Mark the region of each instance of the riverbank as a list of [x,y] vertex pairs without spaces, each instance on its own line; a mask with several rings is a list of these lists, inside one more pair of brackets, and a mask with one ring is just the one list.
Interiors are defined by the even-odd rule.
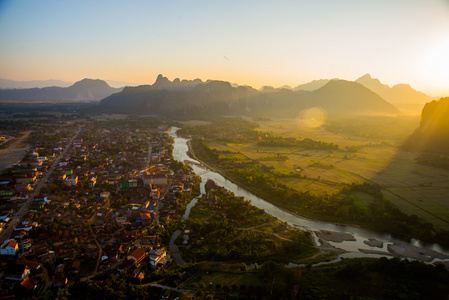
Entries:
[[[226,175],[220,168],[214,167],[208,164],[196,156],[190,140],[187,140],[188,151],[187,154],[192,158],[196,160],[206,168],[217,173],[218,173],[226,179],[232,182],[243,189],[247,190],[264,200],[274,205],[280,209],[285,212],[293,215],[297,217],[306,219],[314,222],[318,222],[329,223],[338,226],[349,226],[359,228],[364,228],[357,224],[334,222],[330,220],[322,219],[318,219],[311,217],[307,215],[301,214],[296,211],[291,211],[284,207],[279,206],[280,204],[275,202],[271,202],[270,200],[265,198],[262,194],[252,188],[245,185]],[[190,161],[185,161],[188,163]],[[189,163],[194,163],[193,161]]]
[[396,256],[418,260],[426,262],[432,262],[437,259],[440,260],[449,260],[449,255],[443,254],[439,252],[427,249],[412,246],[404,244],[393,244],[387,246],[389,253],[390,253]]
[[[259,197],[257,192],[245,187],[245,186],[226,176],[222,175],[223,170],[209,165],[198,158],[189,140],[175,134],[178,128],[174,127],[171,133],[175,139],[175,147],[176,159],[183,162],[191,160],[196,160],[192,166],[197,174],[201,174],[204,182],[205,178],[214,180],[218,185],[223,186],[237,195],[251,201],[252,205],[262,209],[283,222],[285,222],[292,226],[312,233],[315,244],[319,249],[328,250],[332,249],[342,253],[344,258],[359,257],[365,253],[370,257],[370,255],[385,256],[395,256],[387,250],[387,245],[394,244],[407,244],[411,246],[422,247],[449,255],[449,251],[436,244],[427,244],[415,239],[405,241],[397,238],[388,233],[375,231],[357,226],[348,225],[337,222],[319,220],[307,217],[278,206],[278,203],[271,202]],[[318,232],[323,231],[335,232],[337,236],[342,232],[341,238],[337,238],[343,242],[326,241],[322,238],[318,237]],[[352,235],[357,241],[347,239],[348,234]]]
[[[341,249],[334,246],[329,243],[330,242],[340,243],[346,241],[354,241],[356,240],[352,234],[348,233],[337,232],[331,231],[316,231],[317,237],[321,239],[318,243],[314,242],[316,247],[320,252],[322,254],[329,250],[334,252],[337,256],[348,251]],[[197,157],[191,144],[190,140],[187,140],[188,152],[187,151],[188,156],[196,160],[196,162],[185,160],[186,163],[191,163],[197,165],[199,161],[201,167],[205,168],[218,173],[226,179],[232,182],[238,186],[242,188],[246,189],[257,195],[256,192],[225,175],[219,168],[213,167],[208,164]],[[297,217],[304,218],[316,222],[322,222],[322,220],[313,219],[306,216],[295,213],[281,207],[277,207],[285,212],[293,215]],[[335,225],[361,227],[347,224],[331,223]]]

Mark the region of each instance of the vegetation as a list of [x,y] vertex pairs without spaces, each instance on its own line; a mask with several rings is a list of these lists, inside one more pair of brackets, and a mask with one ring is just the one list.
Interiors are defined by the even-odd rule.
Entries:
[[434,266],[415,261],[401,260],[397,258],[388,259],[384,258],[376,259],[346,259],[338,263],[312,268],[307,267],[298,269],[287,268],[270,260],[255,269],[242,271],[235,266],[233,271],[220,271],[209,268],[200,271],[191,279],[185,283],[183,287],[196,290],[198,295],[208,295],[213,294],[217,297],[222,296],[228,299],[258,299],[262,298],[269,299],[402,299],[446,299],[449,289],[447,283],[449,279],[449,272],[441,265]]
[[419,164],[431,166],[439,168],[448,169],[449,169],[449,156],[436,154],[434,153],[421,153],[416,159],[416,160]]
[[192,261],[215,260],[221,261],[229,260],[254,262],[269,259],[286,262],[292,261],[310,256],[314,253],[313,244],[308,233],[292,228],[276,220],[257,208],[251,205],[249,201],[236,197],[231,193],[220,187],[215,187],[208,194],[208,198],[200,200],[191,212],[190,218],[186,220],[186,227],[191,231],[189,245],[183,252],[183,257]]
[[342,117],[332,116],[324,126],[327,131],[337,134],[342,134],[346,136],[353,136],[378,140],[388,140],[401,143],[411,132],[415,128],[419,125],[419,116],[403,116],[395,117],[379,116],[349,117]]
[[269,136],[266,133],[265,137],[260,136],[260,140],[258,143],[259,146],[270,147],[301,147],[307,149],[335,150],[339,150],[339,146],[333,143],[329,143],[320,141],[313,140],[309,138],[307,138],[300,140],[292,138],[286,138],[278,136]]
[[218,118],[213,121],[213,126],[203,125],[197,125],[181,128],[178,133],[185,136],[191,135],[208,137],[208,139],[218,140],[223,142],[232,143],[239,143],[258,140],[259,134],[253,129],[257,128],[257,124],[240,118]]
[[[240,152],[233,152],[229,150],[218,150],[209,146],[209,144],[217,145],[215,140],[208,142],[211,138],[206,135],[199,136],[193,128],[184,130],[195,137],[190,141],[195,154],[208,164],[219,169],[224,175],[239,183],[254,193],[280,207],[311,217],[337,222],[356,224],[383,232],[388,232],[407,237],[413,237],[428,241],[447,244],[447,240],[441,240],[441,235],[445,236],[446,231],[435,227],[429,222],[425,221],[414,214],[409,214],[402,211],[390,201],[385,199],[380,185],[364,181],[340,184],[337,192],[317,194],[295,188],[285,183],[285,178],[292,178],[309,182],[314,181],[318,183],[323,183],[321,177],[313,178],[297,172],[283,173],[279,172],[277,168],[265,165],[267,155],[261,156],[262,160],[253,159]],[[308,168],[314,168],[326,170],[334,170],[335,165],[309,159]],[[372,196],[374,200],[369,203],[362,203],[353,196],[357,190]],[[286,138],[272,139],[281,142],[285,148],[290,143],[294,143],[295,139]],[[227,130],[222,128],[220,132],[220,142],[228,138]],[[195,125],[204,134],[203,130],[211,130],[214,126]],[[377,147],[376,145],[364,143],[363,147]],[[239,124],[233,124],[232,130],[238,130]],[[392,147],[387,143],[381,143],[381,147]],[[345,150],[355,152],[352,147]],[[251,133],[246,133],[246,137],[251,137]],[[336,151],[331,149],[327,151]],[[328,155],[336,155],[332,153]]]
[[397,258],[388,259],[384,258],[378,259],[362,259],[346,260],[342,263],[337,265],[317,268],[303,274],[300,280],[301,292],[301,299],[342,299],[347,297],[377,299],[446,299],[449,292],[449,273],[441,264],[436,267],[415,261],[411,262]]

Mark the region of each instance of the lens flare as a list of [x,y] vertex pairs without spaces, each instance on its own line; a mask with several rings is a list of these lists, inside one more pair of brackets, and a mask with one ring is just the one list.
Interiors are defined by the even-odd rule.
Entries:
[[327,119],[327,113],[323,108],[319,107],[313,107],[302,110],[297,117],[297,122],[298,126],[312,129],[321,127],[325,122]]

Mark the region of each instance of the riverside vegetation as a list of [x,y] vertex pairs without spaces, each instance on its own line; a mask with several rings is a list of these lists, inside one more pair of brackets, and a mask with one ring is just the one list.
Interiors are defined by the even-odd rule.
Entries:
[[[369,152],[385,148],[389,151],[395,147],[389,142],[383,141],[370,142],[364,139],[362,143],[346,142],[340,138],[346,145],[340,145],[333,141],[327,142],[310,138],[302,138],[276,135],[271,132],[257,130],[259,124],[239,118],[222,118],[205,125],[185,126],[179,134],[192,137],[191,144],[196,156],[257,195],[284,209],[314,218],[335,222],[355,224],[372,229],[395,234],[406,237],[412,237],[431,242],[437,242],[443,245],[449,245],[449,233],[444,226],[437,226],[415,213],[410,213],[389,198],[389,190],[382,186],[382,179],[377,184],[375,176],[371,179],[355,174],[368,163],[366,158],[373,154]],[[351,162],[352,176],[347,176],[347,171],[340,166],[347,161]],[[311,185],[317,185],[315,190],[306,189]],[[344,177],[342,181],[335,180],[340,177]]]
[[275,261],[287,263],[292,261],[296,262],[313,255],[316,251],[309,233],[293,228],[269,215],[262,210],[251,205],[249,201],[235,195],[223,188],[215,185],[210,179],[206,185],[207,197],[203,197],[192,209],[189,219],[185,221],[185,226],[189,231],[189,239],[185,243],[181,241],[177,244],[187,244],[182,250],[183,257],[187,260],[194,261],[230,261],[261,262],[270,259]]

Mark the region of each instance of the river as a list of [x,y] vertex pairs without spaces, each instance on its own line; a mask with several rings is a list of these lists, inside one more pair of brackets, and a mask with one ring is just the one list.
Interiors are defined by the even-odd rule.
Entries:
[[[356,240],[352,241],[334,242],[328,241],[328,243],[337,248],[347,251],[344,257],[358,257],[362,255],[362,251],[370,251],[381,252],[388,254],[388,246],[398,245],[400,251],[411,251],[408,249],[414,249],[415,255],[408,255],[412,258],[416,258],[416,252],[422,255],[422,251],[438,252],[449,256],[449,251],[437,244],[426,244],[416,239],[412,239],[408,242],[393,237],[392,235],[379,233],[374,231],[347,225],[340,225],[322,221],[310,219],[292,214],[284,210],[277,207],[263,199],[240,187],[221,175],[202,166],[202,164],[187,155],[188,150],[187,139],[177,136],[176,131],[180,128],[172,127],[169,133],[174,138],[173,153],[174,159],[182,162],[187,161],[195,162],[191,166],[196,174],[201,174],[202,181],[201,186],[201,192],[204,193],[204,186],[208,179],[212,179],[217,184],[231,191],[237,196],[241,196],[251,201],[251,204],[261,209],[280,220],[286,222],[291,226],[308,231],[312,233],[317,244],[320,245],[316,233],[322,231],[349,234]],[[383,243],[381,248],[363,243],[369,239],[374,239]],[[197,200],[193,200],[188,206],[184,218],[188,218],[190,210],[195,204]],[[376,256],[370,255],[363,253],[363,256]]]

